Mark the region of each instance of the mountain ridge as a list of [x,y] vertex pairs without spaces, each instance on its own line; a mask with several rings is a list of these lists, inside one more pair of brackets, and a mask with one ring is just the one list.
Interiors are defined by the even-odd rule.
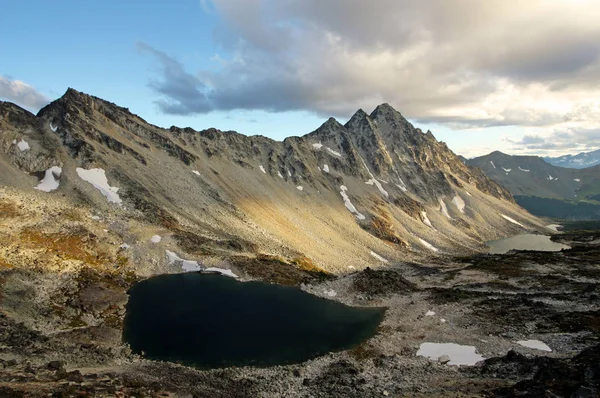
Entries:
[[[50,167],[62,167],[58,193],[84,198],[105,211],[127,217],[131,216],[168,229],[167,234],[193,236],[199,241],[211,240],[206,256],[224,260],[233,254],[255,255],[263,252],[290,258],[306,256],[330,271],[341,272],[352,262],[373,266],[382,263],[371,252],[388,261],[423,256],[484,250],[483,242],[519,228],[500,215],[506,214],[532,229],[543,228],[539,221],[516,206],[509,192],[486,177],[480,170],[469,168],[444,144],[413,126],[388,104],[379,105],[370,115],[360,109],[344,126],[332,117],[314,131],[302,136],[292,136],[280,141],[211,128],[199,131],[171,126],[168,130],[147,123],[144,119],[111,102],[70,89],[64,95],[43,108],[20,126],[0,120],[3,138],[4,162],[31,174],[18,177],[19,186],[35,186],[31,176],[40,181]],[[111,205],[74,171],[78,169],[103,169],[109,184],[119,188],[124,204],[121,208]],[[20,152],[11,142],[17,138],[30,141],[31,150]]]

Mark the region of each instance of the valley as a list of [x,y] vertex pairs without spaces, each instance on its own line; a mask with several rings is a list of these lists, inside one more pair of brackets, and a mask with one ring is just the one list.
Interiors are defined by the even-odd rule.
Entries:
[[[370,114],[360,110],[344,125],[331,118],[313,133],[280,141],[212,129],[160,128],[107,101],[71,89],[35,115],[10,103],[0,102],[0,396],[196,396],[200,397],[343,396],[508,396],[521,390],[552,389],[557,392],[598,391],[596,355],[599,335],[598,270],[600,235],[595,231],[568,231],[551,239],[572,249],[554,252],[514,251],[490,255],[485,242],[525,233],[550,234],[556,229],[517,205],[509,191],[486,176],[480,169],[467,166],[445,144],[413,126],[389,105],[383,103]],[[195,369],[189,362],[168,356],[173,362],[154,360],[123,339],[125,317],[133,292],[156,278],[214,281],[210,287],[250,289],[253,283],[269,283],[268,289],[285,288],[353,314],[360,307],[379,317],[348,333],[333,334],[327,339],[349,338],[340,345],[327,341],[326,348],[296,360],[243,366],[248,357],[226,368]],[[238,325],[219,335],[211,352],[217,362],[227,339],[251,348],[259,330]],[[546,378],[550,368],[569,373],[559,385]],[[209,296],[198,295],[208,313],[221,291]],[[205,338],[218,331],[216,318],[207,321]],[[166,338],[183,342],[191,336],[175,332]],[[335,310],[327,315],[328,327],[335,329]],[[270,309],[278,300],[266,299],[258,305]],[[259,338],[273,339],[270,329]]]

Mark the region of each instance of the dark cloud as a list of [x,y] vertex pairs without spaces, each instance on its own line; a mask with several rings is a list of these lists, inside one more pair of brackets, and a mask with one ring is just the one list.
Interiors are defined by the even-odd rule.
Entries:
[[7,77],[0,76],[0,97],[7,100],[29,109],[35,112],[50,102],[49,98],[39,92],[33,87],[21,81],[11,79]]
[[149,82],[149,86],[157,92],[163,95],[163,98],[155,102],[161,110],[168,114],[184,115],[195,113],[205,113],[212,109],[207,96],[208,89],[204,83],[196,77],[186,71],[180,62],[173,59],[163,52],[157,50],[142,42],[138,42],[137,46],[139,50],[152,54],[159,62],[161,66],[161,80],[154,80]]
[[358,108],[370,109],[383,102],[390,103],[408,117],[422,122],[441,123],[460,128],[519,125],[524,126],[552,126],[567,122],[587,123],[600,122],[597,99],[600,95],[600,9],[591,4],[540,0],[437,0],[425,1],[403,0],[381,0],[374,2],[361,0],[213,0],[209,7],[222,21],[215,32],[216,41],[223,51],[220,67],[188,72],[178,61],[145,44],[139,46],[157,58],[161,65],[160,79],[149,84],[162,97],[157,103],[164,112],[182,114],[204,113],[213,110],[263,110],[270,111],[307,110],[322,115],[348,117]]

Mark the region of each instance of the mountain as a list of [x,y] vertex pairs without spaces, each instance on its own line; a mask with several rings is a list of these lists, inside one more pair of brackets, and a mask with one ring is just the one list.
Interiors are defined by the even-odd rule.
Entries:
[[344,126],[332,117],[316,130],[302,137],[290,137],[281,142],[260,136],[246,136],[235,132],[172,127],[166,130],[152,125],[123,108],[102,99],[69,89],[64,95],[34,115],[10,103],[0,103],[1,148],[0,161],[0,184],[30,189],[44,181],[58,188],[42,195],[64,195],[102,215],[123,220],[132,218],[174,238],[179,252],[223,260],[235,255],[274,255],[292,261],[305,257],[327,271],[342,272],[351,264],[363,266],[437,254],[481,251],[484,241],[509,234],[522,228],[507,218],[533,229],[541,227],[539,221],[517,206],[508,191],[485,176],[481,170],[468,167],[443,143],[437,141],[432,134],[413,127],[402,115],[387,104],[380,105],[370,115],[359,109]]
[[496,151],[487,155],[467,160],[468,165],[479,168],[490,178],[509,189],[519,204],[536,215],[560,218],[573,218],[580,219],[600,217],[600,165],[583,169],[566,168],[553,165],[536,156],[512,156]]
[[576,155],[565,155],[558,157],[544,157],[543,159],[547,162],[553,165],[567,168],[571,168],[580,169],[600,165],[600,149],[595,151],[587,152],[583,152]]

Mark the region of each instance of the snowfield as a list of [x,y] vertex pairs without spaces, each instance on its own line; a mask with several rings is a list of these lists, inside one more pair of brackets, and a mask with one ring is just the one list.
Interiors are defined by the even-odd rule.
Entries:
[[507,216],[503,214],[500,215],[507,220],[512,223],[520,226],[524,228],[525,228],[525,226],[512,218]]
[[538,340],[520,340],[522,341],[517,341],[517,344],[526,347],[543,351],[549,352],[553,351],[552,350],[549,346],[542,342]]
[[360,213],[351,202],[349,197],[346,192],[348,188],[344,185],[340,185],[340,194],[342,197],[345,205],[348,210],[355,215],[357,219],[361,220],[365,220],[365,216]]
[[81,168],[77,168],[76,171],[80,178],[87,182],[91,184],[97,189],[106,197],[109,202],[115,203],[121,205],[122,201],[117,192],[118,192],[119,188],[109,186],[106,175],[104,170],[100,168],[93,168],[88,170]]
[[428,242],[421,238],[419,238],[420,243],[424,246],[430,250],[434,252],[438,252],[440,250],[438,249]]
[[45,171],[45,175],[44,177],[35,188],[36,189],[46,192],[50,192],[56,190],[59,186],[59,179],[62,173],[62,167],[54,166]]
[[466,205],[464,201],[460,196],[456,195],[452,200],[452,202],[462,214],[464,211]]
[[473,346],[467,346],[454,343],[430,343],[426,342],[421,344],[419,349],[416,354],[418,356],[422,356],[433,360],[437,360],[442,356],[448,356],[450,360],[449,359],[448,365],[466,365],[471,366],[476,364],[476,363],[485,359],[484,357],[476,353],[476,348]]
[[16,144],[17,146],[21,152],[27,151],[30,150],[30,146],[28,142],[22,139],[17,143]]
[[372,256],[378,260],[384,263],[388,263],[388,260],[379,255],[373,251],[370,251],[371,256]]

